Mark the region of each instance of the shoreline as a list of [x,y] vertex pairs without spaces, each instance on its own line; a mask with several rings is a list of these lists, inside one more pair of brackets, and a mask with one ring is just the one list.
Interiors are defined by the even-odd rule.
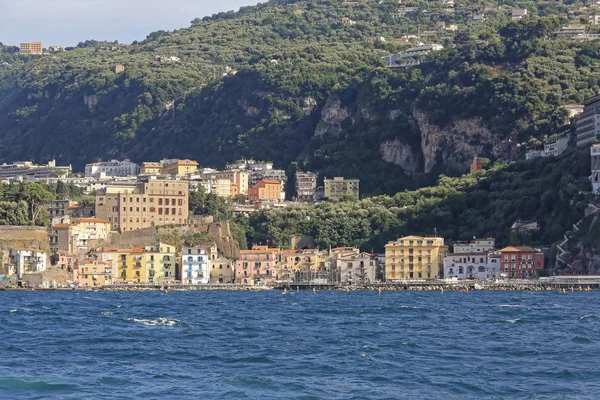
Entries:
[[163,285],[142,284],[138,285],[116,285],[93,287],[67,287],[45,288],[0,288],[0,292],[16,291],[20,292],[43,291],[59,291],[110,292],[175,291],[280,291],[284,292],[291,291],[342,291],[349,292],[356,291],[360,292],[371,291],[377,292],[392,291],[438,291],[442,293],[446,291],[452,292],[487,291],[557,291],[565,293],[567,291],[593,291],[600,290],[600,284],[574,283],[549,283],[537,281],[527,282],[504,282],[484,284],[471,282],[457,283],[437,283],[433,284],[423,283],[382,283],[358,286],[349,286],[318,284],[292,284],[282,283],[265,286],[237,285],[183,285],[179,284]]

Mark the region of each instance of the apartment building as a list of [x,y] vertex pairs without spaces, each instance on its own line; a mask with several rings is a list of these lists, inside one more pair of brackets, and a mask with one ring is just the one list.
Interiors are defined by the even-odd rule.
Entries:
[[236,283],[243,283],[270,282],[275,278],[279,252],[278,248],[268,248],[268,246],[253,246],[252,250],[241,250],[235,269]]
[[108,220],[112,225],[114,230],[130,231],[163,225],[187,225],[189,212],[189,186],[187,182],[169,180],[149,179],[135,184],[111,184],[98,191],[96,198],[96,214],[97,218]]
[[24,42],[20,43],[20,54],[27,55],[42,55],[43,53],[43,46],[42,42]]
[[56,162],[53,160],[44,165],[37,165],[29,161],[20,161],[9,164],[4,164],[0,165],[0,178],[17,178],[21,177],[30,180],[48,179],[58,175],[66,177],[72,172],[72,166],[56,166]]
[[342,198],[347,195],[353,196],[357,199],[359,198],[360,192],[359,188],[360,184],[360,180],[356,179],[346,179],[343,177],[335,177],[331,179],[324,178],[324,198],[331,200],[338,200]]
[[539,250],[524,246],[519,247],[515,246],[510,246],[500,250],[501,260],[501,268],[502,272],[506,277],[514,279],[524,279],[537,277],[537,272],[544,270],[545,260],[544,253]]
[[576,128],[577,146],[582,146],[589,145],[595,142],[596,139],[600,138],[600,94],[593,97],[584,102],[584,111],[579,116],[576,123]]
[[300,201],[306,201],[311,202],[316,200],[317,179],[317,175],[311,172],[303,173],[300,172],[296,174],[296,187],[297,199]]
[[411,280],[419,280],[434,279],[439,275],[443,267],[443,260],[447,249],[444,245],[444,238],[435,237],[408,236],[389,243],[385,246],[386,254],[386,281]]
[[281,182],[274,180],[262,180],[253,187],[248,189],[248,201],[279,201],[281,198]]
[[111,223],[107,220],[92,218],[82,218],[80,219],[73,219],[68,223],[55,224],[50,230],[49,238],[50,242],[50,247],[52,252],[60,252],[73,253],[79,251],[86,251],[91,247],[98,245],[100,240],[106,240],[111,230]]
[[210,269],[212,260],[216,259],[217,254],[217,250],[216,246],[199,246],[189,247],[187,246],[182,248],[181,269],[181,281],[185,284],[197,285],[200,284],[207,284],[210,280]]
[[[234,183],[237,187],[237,194],[248,195],[249,183],[249,172],[241,170],[227,170],[225,171],[217,171],[213,173],[209,174],[211,179],[219,181],[224,180],[228,180],[232,182],[231,187]],[[235,189],[230,191],[231,198],[232,196],[233,198]]]

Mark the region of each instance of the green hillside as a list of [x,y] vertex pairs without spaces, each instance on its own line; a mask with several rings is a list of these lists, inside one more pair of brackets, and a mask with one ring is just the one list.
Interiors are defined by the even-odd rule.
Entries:
[[[190,27],[172,32],[152,32],[145,41],[128,45],[88,41],[67,52],[38,57],[21,57],[9,45],[0,47],[0,161],[31,159],[41,162],[53,158],[81,169],[85,163],[97,159],[128,157],[135,161],[154,160],[164,157],[191,157],[208,166],[220,166],[241,156],[272,160],[279,168],[315,170],[322,176],[342,175],[360,178],[363,194],[388,194],[434,182],[439,173],[461,174],[475,153],[495,160],[503,155],[502,141],[536,144],[536,140],[564,130],[562,104],[579,103],[600,89],[600,41],[584,43],[552,39],[552,33],[568,21],[564,18],[540,16],[570,12],[571,21],[585,17],[574,12],[584,3],[506,3],[457,1],[452,13],[441,1],[416,1],[403,3],[417,10],[400,17],[394,16],[399,3],[367,1],[356,4],[329,0],[277,1],[193,21]],[[380,57],[408,48],[418,42],[443,44],[444,49],[416,68],[386,69]],[[531,16],[520,22],[509,22],[512,7],[527,7]],[[458,25],[458,32],[441,29],[439,22]],[[470,22],[472,15],[485,11],[486,21]],[[420,34],[421,38],[408,43],[395,39]],[[116,75],[111,69],[117,64],[125,65],[126,71]],[[385,41],[366,41],[370,37],[385,37]],[[342,23],[346,17],[356,24]]]

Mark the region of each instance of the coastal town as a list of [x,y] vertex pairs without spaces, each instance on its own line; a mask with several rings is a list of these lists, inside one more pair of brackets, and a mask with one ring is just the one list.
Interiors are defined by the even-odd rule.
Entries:
[[[69,184],[81,188],[94,202],[78,202],[68,198],[52,200],[44,205],[48,219],[46,228],[22,227],[0,227],[0,238],[22,245],[5,248],[2,254],[3,273],[0,277],[4,287],[43,287],[96,288],[141,285],[170,286],[232,285],[282,287],[286,285],[362,286],[366,285],[440,281],[449,282],[469,281],[488,282],[536,279],[544,275],[547,249],[518,246],[497,247],[495,238],[474,238],[469,242],[457,242],[433,235],[426,237],[414,235],[399,238],[374,253],[351,247],[316,249],[307,236],[292,237],[290,248],[274,248],[267,245],[254,245],[249,249],[239,249],[223,240],[223,226],[210,215],[193,215],[190,211],[190,194],[196,192],[212,193],[226,200],[233,213],[243,215],[271,207],[295,207],[307,202],[331,201],[360,197],[360,181],[344,177],[324,178],[322,187],[315,172],[297,172],[293,178],[295,182],[294,198],[286,200],[287,171],[272,168],[274,163],[243,159],[230,164],[223,170],[203,168],[194,160],[166,159],[158,162],[143,162],[139,165],[129,160],[88,163],[83,174],[73,174],[70,167],[57,166],[54,161],[42,166],[27,162],[0,165],[0,180],[5,184],[22,181],[41,181],[48,184]],[[577,147],[589,147],[592,159],[591,192],[598,194],[600,190],[600,145],[593,143],[600,134],[600,96],[595,96],[579,108],[575,141]],[[538,157],[559,156],[568,149],[559,139],[548,144]],[[512,229],[516,231],[537,229],[536,222],[515,220]],[[41,231],[43,240],[18,240],[21,235]],[[472,174],[480,173],[484,165],[476,156],[470,169]],[[528,152],[526,159],[535,158]]]

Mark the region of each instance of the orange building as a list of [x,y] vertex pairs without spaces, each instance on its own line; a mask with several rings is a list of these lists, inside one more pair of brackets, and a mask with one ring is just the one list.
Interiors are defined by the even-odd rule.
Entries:
[[248,189],[248,200],[252,201],[271,200],[281,200],[281,182],[273,180],[261,180],[253,187]]

